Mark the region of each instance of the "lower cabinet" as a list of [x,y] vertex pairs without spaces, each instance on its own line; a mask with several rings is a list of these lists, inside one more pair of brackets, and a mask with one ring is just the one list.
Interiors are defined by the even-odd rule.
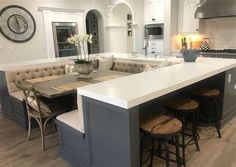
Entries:
[[226,72],[225,83],[224,99],[223,106],[222,120],[222,124],[224,124],[233,118],[236,114],[236,68],[233,69]]
[[162,40],[150,40],[148,46],[149,44],[148,49],[148,54],[151,55],[158,55],[156,56],[161,55],[163,54],[164,46],[164,41]]

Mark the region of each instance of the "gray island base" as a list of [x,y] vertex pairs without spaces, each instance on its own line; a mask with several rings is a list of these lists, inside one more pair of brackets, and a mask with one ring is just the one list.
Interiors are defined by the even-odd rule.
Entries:
[[103,167],[107,166],[114,167],[138,166],[139,162],[139,106],[133,108],[128,110],[95,100],[87,97],[83,97],[84,121],[84,134],[76,130],[57,120],[58,129],[60,141],[60,153],[62,157],[74,167]]

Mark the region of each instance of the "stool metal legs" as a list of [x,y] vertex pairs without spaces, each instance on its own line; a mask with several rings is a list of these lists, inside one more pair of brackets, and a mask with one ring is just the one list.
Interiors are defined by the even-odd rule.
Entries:
[[151,152],[150,165],[150,167],[154,166],[153,165],[153,160],[155,148],[154,145],[154,139],[152,139],[152,143],[151,146],[152,144]]
[[140,143],[140,167],[142,167],[143,163],[143,149],[144,151],[143,147],[144,143],[143,145],[144,141],[145,135],[141,138]]
[[217,128],[218,137],[221,138],[222,136],[221,137],[220,126],[220,119],[219,114],[218,107],[216,99],[213,100],[215,109],[216,123],[216,130]]
[[197,111],[193,114],[192,115],[192,125],[193,139],[197,149],[197,151],[200,151],[200,148],[198,142],[197,126],[197,121],[196,117],[197,115]]
[[181,119],[183,127],[182,130],[182,151],[183,163],[184,167],[186,165],[185,156],[185,148],[186,148],[188,144],[190,144],[191,141],[194,141],[194,143],[196,146],[197,151],[200,151],[200,148],[198,142],[197,124],[197,118],[196,118],[198,113],[197,112],[197,111],[191,113],[192,123],[192,131],[191,129],[192,133],[192,138],[187,144],[185,140],[186,136],[185,137],[186,133],[186,125],[187,127],[186,121],[186,117],[185,119],[186,114],[184,113],[180,113],[182,114],[182,118]]
[[176,154],[176,157],[177,167],[181,167],[181,164],[179,152],[180,152],[179,149],[179,138],[177,134],[175,137]]
[[165,143],[166,157],[166,167],[169,167],[169,148],[167,139],[165,139],[164,145]]
[[185,123],[186,125],[185,120],[185,116],[183,113],[182,118],[182,122],[183,126],[182,131],[182,151],[183,163],[184,167],[185,167],[186,163],[185,158],[185,146],[186,148],[185,143]]
[[219,138],[223,137],[221,136],[220,127],[220,118],[219,114],[217,101],[216,98],[211,98],[204,101],[203,99],[202,101],[201,114],[206,118],[210,117],[209,116],[209,112],[207,115],[207,109],[208,105],[213,104],[214,110],[213,120],[211,118],[211,122],[205,123],[201,123],[201,125],[206,126],[214,126],[216,128],[218,136]]
[[[177,163],[177,167],[181,167],[183,161],[180,157],[180,148],[179,150],[180,145],[179,140],[179,136],[177,135],[173,136],[174,141],[175,145],[175,148],[176,152],[174,153],[169,149],[169,145],[171,142],[167,139],[169,138],[161,138],[159,141],[159,138],[155,138],[151,137],[151,145],[150,154],[149,154],[147,159],[143,162],[144,147],[143,149],[145,135],[144,135],[141,140],[140,143],[140,167],[142,167],[144,163],[146,163],[149,159],[150,161],[149,167],[153,167],[154,155],[158,156],[162,159],[166,160],[166,167],[168,167],[170,166],[170,162],[175,162]],[[165,156],[164,157],[160,154],[159,155],[159,150],[156,150],[155,147],[155,140],[157,140],[159,142],[163,142]],[[174,154],[176,159],[177,160],[174,160],[170,158],[170,154]],[[159,147],[158,147],[158,149],[163,149]],[[161,154],[162,150],[160,150],[160,152]]]

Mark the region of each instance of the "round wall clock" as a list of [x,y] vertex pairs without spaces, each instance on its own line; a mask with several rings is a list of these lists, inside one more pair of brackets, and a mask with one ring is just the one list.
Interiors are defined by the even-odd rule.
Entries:
[[24,8],[20,6],[14,5],[10,5],[12,6],[8,6],[2,9],[0,13],[0,30],[4,37],[5,37],[9,40],[19,43],[25,42],[31,39],[34,35],[36,30],[36,26],[35,21],[33,17],[29,11]]

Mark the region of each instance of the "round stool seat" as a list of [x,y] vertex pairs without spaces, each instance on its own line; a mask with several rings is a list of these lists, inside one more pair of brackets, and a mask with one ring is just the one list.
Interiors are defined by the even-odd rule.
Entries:
[[207,97],[218,97],[220,95],[220,91],[217,89],[212,89],[208,88],[210,89],[204,88],[202,89],[198,89],[192,92],[194,94],[192,95]]
[[168,100],[164,102],[164,106],[170,109],[176,110],[189,111],[196,110],[198,107],[198,102],[194,100],[190,99],[178,98],[171,98],[173,99],[168,99]]
[[160,115],[162,116],[158,116],[152,117],[152,118],[148,120],[143,122],[141,125],[141,129],[147,133],[151,135],[158,136],[164,136],[168,135],[170,136],[175,135],[180,132],[182,128],[182,124],[181,121],[175,118],[165,115]]

